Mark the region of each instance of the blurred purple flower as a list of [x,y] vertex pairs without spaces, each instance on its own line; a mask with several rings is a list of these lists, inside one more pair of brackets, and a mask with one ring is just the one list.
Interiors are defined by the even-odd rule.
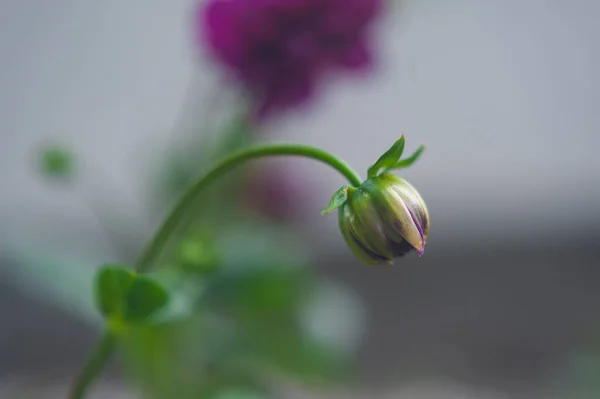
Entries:
[[197,17],[197,38],[200,43],[207,45],[217,59],[226,65],[231,75],[248,89],[256,103],[256,111],[260,118],[274,111],[286,109],[303,103],[310,99],[323,72],[330,70],[366,70],[371,63],[368,35],[370,26],[382,7],[382,0],[208,0],[207,4],[199,9]]
[[309,196],[303,189],[306,182],[296,171],[273,159],[263,167],[255,170],[250,174],[244,187],[242,195],[247,208],[257,214],[263,217],[274,221],[283,222],[288,222],[294,219],[301,211]]

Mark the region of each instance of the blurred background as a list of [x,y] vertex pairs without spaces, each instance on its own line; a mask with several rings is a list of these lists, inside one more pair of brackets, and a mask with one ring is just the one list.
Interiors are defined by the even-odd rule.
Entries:
[[[258,164],[243,170],[249,189],[236,192],[242,202],[220,206],[229,219],[213,223],[230,226],[238,208],[244,208],[244,223],[222,233],[225,262],[235,264],[298,263],[311,280],[311,295],[296,325],[342,353],[353,368],[350,380],[335,388],[312,387],[287,376],[275,391],[283,397],[478,398],[597,398],[600,394],[600,211],[599,113],[600,3],[592,0],[409,1],[390,4],[374,29],[375,64],[372,73],[358,79],[345,76],[329,80],[311,104],[263,123],[255,140],[288,141],[319,146],[341,157],[362,173],[403,133],[407,138],[407,152],[424,143],[427,149],[419,163],[401,174],[416,186],[427,202],[433,223],[425,256],[401,259],[392,267],[365,267],[353,258],[339,233],[335,216],[323,217],[318,213],[344,179],[323,165],[295,158],[260,163],[280,172],[263,182]],[[108,261],[132,262],[178,192],[211,159],[224,152],[218,143],[240,101],[210,58],[196,47],[194,27],[197,2],[191,0],[69,1],[3,0],[0,4],[0,285],[0,398],[60,398],[101,331],[90,294],[94,267]],[[66,147],[73,153],[74,170],[65,180],[44,176],[53,154],[42,149]],[[122,374],[113,364],[94,397],[126,397]],[[280,289],[301,279],[279,277],[264,286],[248,288],[250,293]],[[240,146],[246,133],[235,130],[232,140]],[[245,292],[225,278],[233,292]],[[314,365],[316,377],[326,374]]]

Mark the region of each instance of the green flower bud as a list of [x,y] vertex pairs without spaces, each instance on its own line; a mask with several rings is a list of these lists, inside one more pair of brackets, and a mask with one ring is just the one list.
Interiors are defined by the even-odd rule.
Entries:
[[393,258],[402,256],[414,249],[419,256],[423,255],[430,223],[427,207],[417,190],[405,180],[389,173],[384,173],[380,175],[369,178],[356,188],[350,187],[345,188],[346,200],[339,208],[339,223],[342,234],[346,242],[354,254],[365,263],[373,265],[384,263],[391,264]]

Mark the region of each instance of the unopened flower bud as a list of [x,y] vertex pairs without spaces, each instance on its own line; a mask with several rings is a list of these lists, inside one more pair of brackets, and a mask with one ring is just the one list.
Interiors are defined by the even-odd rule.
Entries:
[[426,205],[417,190],[405,180],[390,173],[383,173],[365,180],[359,187],[345,187],[346,200],[339,208],[339,223],[342,234],[346,242],[354,254],[365,263],[370,264],[392,263],[393,258],[402,256],[413,250],[420,256],[423,255],[430,223]]

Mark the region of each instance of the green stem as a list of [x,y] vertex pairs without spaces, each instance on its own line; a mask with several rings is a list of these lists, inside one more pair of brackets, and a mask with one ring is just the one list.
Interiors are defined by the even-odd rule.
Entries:
[[151,267],[153,262],[160,254],[172,233],[179,225],[189,208],[194,205],[194,201],[202,190],[223,175],[238,165],[253,159],[272,156],[300,156],[320,161],[329,165],[339,171],[353,186],[361,185],[361,179],[348,164],[329,153],[315,147],[293,144],[265,144],[249,147],[236,152],[220,162],[199,179],[185,192],[162,225],[154,238],[148,245],[136,264],[136,270],[142,272],[146,271]]
[[83,398],[94,381],[99,375],[110,357],[116,345],[116,339],[114,335],[106,331],[97,344],[89,360],[82,369],[80,373],[71,388],[68,398],[71,399],[76,399]]
[[[327,152],[316,147],[294,144],[263,144],[249,147],[236,152],[218,163],[198,180],[183,194],[137,261],[134,268],[141,273],[148,271],[162,252],[172,234],[179,226],[190,208],[195,205],[195,200],[201,191],[227,172],[239,165],[253,159],[274,156],[298,156],[313,159],[329,165],[341,173],[353,186],[358,187],[361,183],[361,178],[347,163]],[[115,347],[116,339],[111,333],[107,332],[96,347],[73,386],[69,399],[79,399],[83,398],[90,385],[99,375]]]

